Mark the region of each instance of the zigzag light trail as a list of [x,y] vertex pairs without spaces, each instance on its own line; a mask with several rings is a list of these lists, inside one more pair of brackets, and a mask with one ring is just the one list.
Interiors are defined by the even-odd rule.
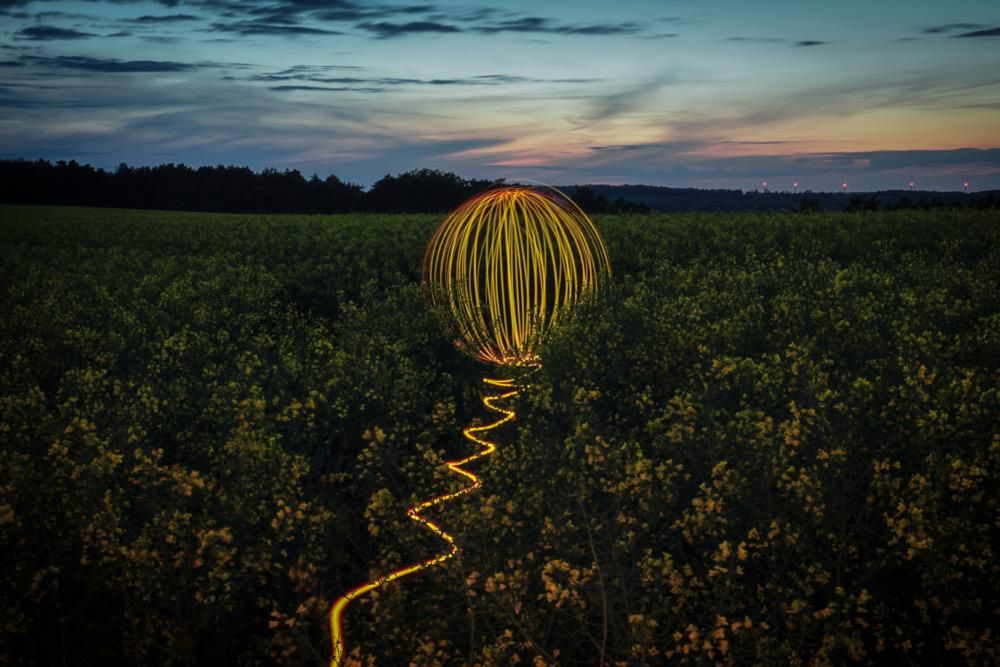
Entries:
[[[429,242],[423,259],[423,285],[430,304],[437,310],[460,350],[483,362],[504,368],[538,364],[537,348],[548,332],[572,307],[593,295],[611,275],[608,254],[599,233],[583,211],[560,191],[514,186],[485,191],[471,198],[446,217]],[[423,515],[423,511],[481,488],[482,480],[463,466],[494,453],[496,445],[478,436],[516,418],[513,411],[494,405],[519,393],[511,379],[484,379],[485,383],[508,391],[482,399],[487,408],[504,416],[493,423],[463,429],[464,437],[482,447],[478,453],[446,464],[449,470],[468,479],[472,484],[457,491],[438,496],[410,508],[406,514],[445,541],[449,551],[396,570],[354,588],[340,597],[330,609],[329,624],[333,649],[330,667],[343,667],[345,655],[343,617],[349,602],[389,583],[450,559],[460,551],[454,537]]]
[[472,484],[457,491],[438,496],[407,509],[407,516],[432,531],[448,544],[448,551],[415,564],[398,569],[348,591],[337,600],[330,612],[329,621],[333,652],[329,667],[342,667],[344,654],[343,616],[347,606],[351,601],[391,582],[453,558],[460,550],[453,537],[434,522],[421,515],[425,510],[476,490],[482,486],[482,480],[475,474],[462,467],[496,452],[495,444],[476,435],[494,429],[514,419],[515,411],[495,406],[494,401],[501,401],[515,396],[518,392],[511,379],[499,379],[483,378],[484,383],[511,391],[484,397],[483,402],[487,408],[504,416],[489,424],[468,427],[463,430],[463,436],[482,447],[481,451],[462,459],[444,463],[448,469],[470,480]]

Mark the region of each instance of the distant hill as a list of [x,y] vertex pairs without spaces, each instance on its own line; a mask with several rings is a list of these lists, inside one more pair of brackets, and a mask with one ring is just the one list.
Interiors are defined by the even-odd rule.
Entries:
[[1000,203],[1000,190],[983,191],[974,193],[926,191],[892,190],[872,192],[816,192],[808,191],[796,193],[751,190],[678,188],[643,185],[576,185],[559,187],[572,196],[582,189],[590,190],[596,196],[611,202],[618,199],[636,204],[648,206],[650,210],[666,212],[703,211],[737,211],[741,210],[772,211],[813,209],[818,210],[832,210],[886,208],[924,208],[981,205],[991,207]]

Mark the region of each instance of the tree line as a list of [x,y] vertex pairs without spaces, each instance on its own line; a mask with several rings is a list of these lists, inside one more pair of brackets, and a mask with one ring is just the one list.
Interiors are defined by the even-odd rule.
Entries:
[[[387,174],[366,191],[361,185],[343,181],[334,174],[322,179],[315,174],[308,179],[297,170],[264,169],[257,173],[249,168],[223,165],[193,168],[182,164],[167,164],[150,167],[131,167],[123,163],[112,172],[76,161],[0,160],[0,203],[51,204],[147,209],[248,213],[441,212],[449,210],[476,193],[503,184],[504,180],[466,179],[456,174],[432,169],[421,169],[395,175]],[[582,207],[589,212],[637,212],[649,210],[647,206],[624,201],[621,197],[613,201],[586,188],[577,188],[576,195]]]
[[[467,179],[453,173],[430,169],[419,169],[383,177],[366,190],[358,184],[343,181],[334,174],[322,179],[315,174],[308,178],[298,171],[269,168],[256,172],[247,167],[221,165],[192,168],[183,164],[167,164],[150,167],[132,167],[122,163],[113,172],[74,161],[17,160],[0,160],[0,203],[51,204],[147,209],[247,213],[336,213],[357,212],[394,213],[445,212],[478,192],[504,184],[504,179]],[[840,192],[770,192],[633,185],[597,185],[560,185],[588,213],[627,213],[703,211],[802,211],[838,210],[857,211],[944,208],[994,209],[1000,204],[1000,193],[993,191],[976,193],[885,191],[848,196]]]

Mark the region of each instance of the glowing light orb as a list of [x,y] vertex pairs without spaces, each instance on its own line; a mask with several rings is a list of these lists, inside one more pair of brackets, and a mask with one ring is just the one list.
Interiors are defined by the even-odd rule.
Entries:
[[572,306],[591,296],[610,276],[610,266],[606,248],[594,225],[577,205],[556,190],[517,186],[487,191],[468,200],[447,216],[429,241],[423,264],[423,285],[432,305],[442,312],[446,326],[457,336],[460,349],[482,361],[504,366],[523,365],[536,361],[538,345]]

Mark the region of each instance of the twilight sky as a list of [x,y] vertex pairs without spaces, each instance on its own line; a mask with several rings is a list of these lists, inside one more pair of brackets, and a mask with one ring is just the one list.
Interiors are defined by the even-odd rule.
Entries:
[[852,190],[916,187],[943,190],[1000,188],[1000,3],[996,0],[791,2],[730,0],[505,1],[421,0],[166,0],[133,2],[0,0],[0,157],[71,159],[106,167],[174,162],[289,168],[369,185],[380,176],[422,167],[445,169],[469,177],[533,178],[549,183],[641,183],[674,186],[754,188],[766,179],[772,189],[838,189],[845,180]]

